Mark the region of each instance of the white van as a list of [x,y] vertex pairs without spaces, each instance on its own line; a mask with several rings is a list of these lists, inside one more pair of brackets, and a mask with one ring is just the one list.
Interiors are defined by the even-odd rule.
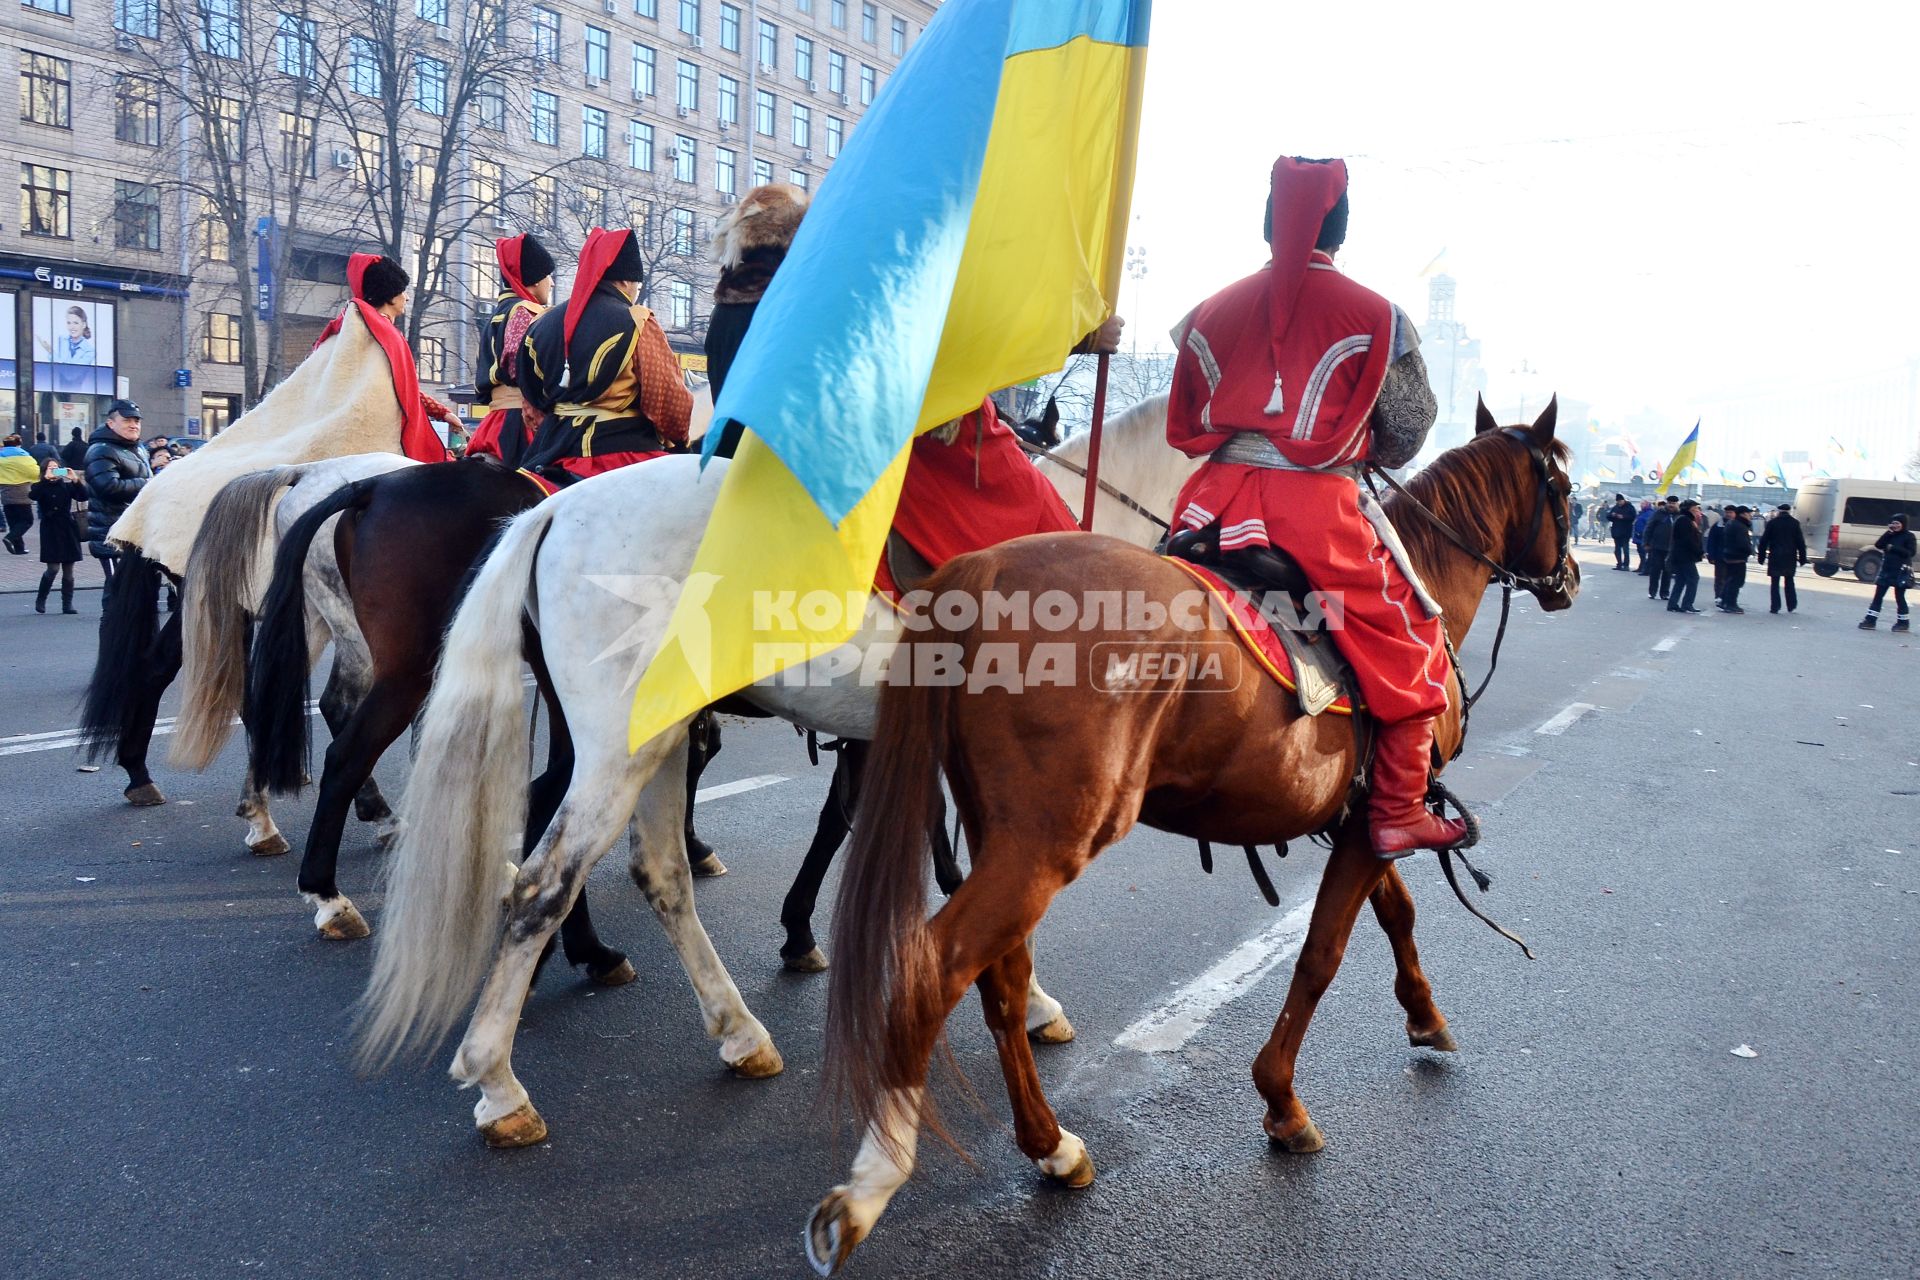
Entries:
[[1805,481],[1797,490],[1793,505],[1807,541],[1810,564],[1820,576],[1831,577],[1848,568],[1863,582],[1871,583],[1878,574],[1882,557],[1873,545],[1896,513],[1905,513],[1911,518],[1920,518],[1920,484],[1845,478],[1816,478]]

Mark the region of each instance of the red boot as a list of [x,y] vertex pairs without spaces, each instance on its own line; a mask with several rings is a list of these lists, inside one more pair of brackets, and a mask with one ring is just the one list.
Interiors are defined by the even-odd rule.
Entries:
[[1463,822],[1436,814],[1426,807],[1425,797],[1430,773],[1434,721],[1427,719],[1379,725],[1368,805],[1373,851],[1382,858],[1398,858],[1423,849],[1447,849],[1463,843],[1469,834]]

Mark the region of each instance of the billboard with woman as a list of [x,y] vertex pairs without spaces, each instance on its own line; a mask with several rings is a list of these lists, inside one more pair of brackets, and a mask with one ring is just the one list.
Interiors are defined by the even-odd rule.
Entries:
[[115,394],[115,309],[112,303],[37,296],[32,299],[35,388],[41,392],[111,396]]

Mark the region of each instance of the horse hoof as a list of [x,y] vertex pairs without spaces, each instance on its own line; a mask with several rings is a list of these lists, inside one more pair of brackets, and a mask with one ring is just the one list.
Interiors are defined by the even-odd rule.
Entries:
[[1061,1044],[1075,1040],[1076,1030],[1064,1013],[1043,1025],[1029,1030],[1028,1036],[1036,1042],[1051,1044]]
[[1435,1031],[1423,1033],[1409,1032],[1409,1042],[1411,1046],[1431,1049],[1440,1052],[1458,1052],[1458,1044],[1449,1029],[1444,1026]]
[[1308,1154],[1320,1151],[1325,1145],[1324,1137],[1316,1124],[1308,1117],[1300,1127],[1287,1134],[1278,1132],[1270,1114],[1262,1123],[1272,1144],[1294,1154]]
[[804,954],[797,956],[782,956],[784,969],[800,973],[816,973],[826,971],[829,967],[827,959],[822,950],[816,945]]
[[631,962],[623,955],[615,966],[598,972],[589,969],[589,978],[595,985],[609,988],[624,986],[637,980],[637,972]]
[[254,856],[262,858],[280,856],[290,852],[290,844],[282,834],[276,833],[256,843],[248,843],[249,852]]
[[728,1065],[735,1074],[745,1079],[761,1079],[779,1075],[784,1069],[783,1059],[772,1041],[768,1040],[740,1061]]
[[849,1211],[847,1188],[838,1186],[818,1205],[809,1219],[803,1237],[808,1262],[819,1276],[829,1276],[839,1271],[865,1236],[867,1231],[853,1220]]
[[389,821],[385,825],[379,826],[374,833],[374,840],[377,847],[384,852],[389,850],[401,832],[397,822]]
[[692,861],[690,865],[692,874],[696,877],[705,878],[717,878],[728,874],[728,868],[714,853],[709,853]]
[[332,915],[317,924],[318,933],[327,940],[344,941],[359,940],[370,936],[370,927],[362,916],[352,904],[348,903]]
[[1044,1176],[1050,1180],[1070,1189],[1082,1189],[1092,1184],[1095,1179],[1095,1168],[1089,1153],[1083,1147],[1079,1160],[1064,1173],[1056,1174],[1049,1171],[1042,1164],[1041,1169]]
[[544,1141],[548,1134],[547,1126],[529,1101],[506,1115],[479,1127],[488,1147],[504,1149],[524,1147]]
[[127,788],[123,794],[129,804],[136,807],[150,807],[166,804],[166,798],[156,784],[149,782]]

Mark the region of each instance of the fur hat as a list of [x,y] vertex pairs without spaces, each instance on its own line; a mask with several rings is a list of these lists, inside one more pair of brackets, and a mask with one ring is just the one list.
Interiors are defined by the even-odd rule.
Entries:
[[740,199],[717,223],[710,244],[710,250],[723,270],[738,265],[749,251],[761,248],[785,248],[791,243],[808,206],[808,192],[790,184],[773,183],[756,187]]
[[374,308],[386,304],[406,290],[410,282],[407,272],[390,257],[382,256],[366,267],[362,279],[360,297]]
[[521,236],[520,261],[520,273],[522,281],[529,287],[553,275],[556,264],[549,251],[531,234]]
[[629,230],[624,236],[618,251],[601,276],[602,281],[641,281],[645,274],[636,236]]

